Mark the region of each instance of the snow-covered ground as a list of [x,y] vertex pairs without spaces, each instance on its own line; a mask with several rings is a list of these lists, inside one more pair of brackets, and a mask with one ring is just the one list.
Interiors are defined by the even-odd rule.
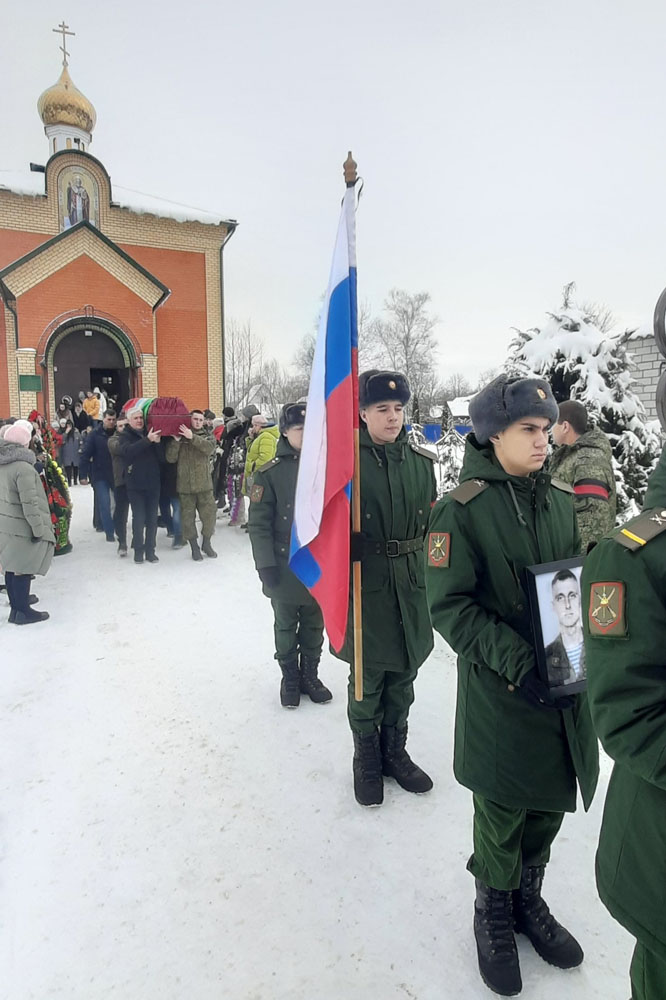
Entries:
[[[135,566],[91,528],[91,490],[76,487],[72,554],[55,560],[48,577],[33,584],[51,621],[22,629],[8,624],[0,608],[0,655],[2,666],[0,956],[0,996],[5,1000],[373,1000],[483,1000],[492,996],[478,978],[471,926],[473,883],[464,866],[470,850],[471,794],[454,782],[451,765],[455,683],[454,657],[442,641],[420,672],[410,724],[412,754],[434,777],[435,789],[424,797],[410,795],[388,781],[383,808],[364,811],[354,800],[351,783],[351,740],[345,717],[345,667],[325,653],[321,673],[335,694],[332,704],[285,711],[278,703],[278,668],[272,658],[272,614],[254,573],[247,535],[219,520],[215,542],[220,558],[196,564],[159,532],[159,564]],[[592,865],[609,768],[607,762],[593,811],[567,817],[546,876],[547,896],[556,914],[578,935],[587,955],[582,968],[564,974],[542,963],[524,939],[519,939],[525,1000],[627,1000],[631,939],[608,915],[596,896]]]

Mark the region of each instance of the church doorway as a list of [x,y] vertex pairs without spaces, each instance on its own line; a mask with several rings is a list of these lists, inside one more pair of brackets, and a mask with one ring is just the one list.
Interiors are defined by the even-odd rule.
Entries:
[[93,388],[98,387],[105,392],[108,400],[115,399],[116,403],[116,409],[118,413],[126,401],[131,398],[129,387],[129,369],[123,368],[91,368],[90,373],[90,383]]
[[48,352],[47,363],[51,365],[55,395],[53,410],[65,394],[76,400],[80,393],[97,388],[106,391],[107,395],[117,397],[118,409],[136,393],[137,365],[134,353],[121,331],[92,327],[88,319],[85,329],[80,325],[62,332],[62,336],[54,338],[54,347]]

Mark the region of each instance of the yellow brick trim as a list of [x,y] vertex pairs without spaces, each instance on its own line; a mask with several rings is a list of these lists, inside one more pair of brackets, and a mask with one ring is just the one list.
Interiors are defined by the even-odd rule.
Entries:
[[51,361],[47,366],[48,399],[52,412],[55,413],[57,405],[55,389],[55,375],[52,362],[52,353],[51,356]]
[[162,289],[133,267],[113,250],[96,237],[90,230],[82,230],[48,248],[11,272],[5,279],[6,285],[17,298],[81,256],[86,255],[145,301],[153,308],[162,294]]
[[[35,375],[35,368],[36,350],[32,348],[20,348],[16,350],[16,355],[18,375]],[[20,397],[19,409],[21,417],[24,418],[33,410],[37,408],[37,393],[30,391],[19,391]]]
[[143,354],[142,375],[142,395],[145,397],[156,397],[159,395],[158,386],[158,374],[157,355]]
[[100,229],[114,242],[168,249],[200,251],[221,246],[226,239],[229,227],[224,223],[180,222],[171,218],[132,211],[109,202],[113,195],[106,173],[92,161],[74,150],[69,154],[48,162],[45,177],[46,195],[24,195],[0,189],[0,228],[34,232],[55,235],[59,230],[58,191],[58,179],[62,171],[69,169],[84,169],[96,179],[99,190]]
[[220,282],[220,261],[218,252],[210,250],[205,254],[206,276],[207,343],[209,406],[219,416],[224,403],[223,380],[223,355],[222,308]]
[[16,336],[15,321],[13,313],[5,306],[5,331],[10,411],[10,416],[21,416],[20,409],[18,374],[15,343],[16,343]]

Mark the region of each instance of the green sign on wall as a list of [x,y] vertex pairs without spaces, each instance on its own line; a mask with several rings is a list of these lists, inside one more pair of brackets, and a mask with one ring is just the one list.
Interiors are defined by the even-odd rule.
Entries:
[[21,374],[19,377],[19,390],[22,392],[33,392],[37,393],[42,391],[42,377],[39,375],[27,375]]

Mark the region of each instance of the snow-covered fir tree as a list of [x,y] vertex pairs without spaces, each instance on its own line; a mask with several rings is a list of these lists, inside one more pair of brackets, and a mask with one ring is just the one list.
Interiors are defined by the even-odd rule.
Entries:
[[442,435],[436,443],[436,447],[438,458],[438,499],[458,485],[460,472],[462,467],[465,447],[465,438],[456,429],[450,409],[446,403],[442,415]]
[[428,443],[421,424],[416,422],[411,422],[408,432],[408,438],[414,445],[423,446]]
[[618,495],[618,515],[624,519],[640,510],[648,479],[661,449],[658,422],[647,422],[645,410],[633,388],[632,361],[628,346],[633,330],[618,334],[603,331],[607,325],[607,313],[600,318],[599,307],[578,305],[574,301],[574,283],[565,286],[561,308],[551,313],[543,327],[518,332],[510,345],[506,368],[510,373],[524,375],[535,374],[549,381],[557,402],[575,398],[584,405],[592,422],[599,426],[608,436],[613,452]]
[[443,433],[442,437],[436,443],[440,473],[438,487],[438,498],[455,488],[458,484],[463,461],[465,446],[465,439],[454,426]]

